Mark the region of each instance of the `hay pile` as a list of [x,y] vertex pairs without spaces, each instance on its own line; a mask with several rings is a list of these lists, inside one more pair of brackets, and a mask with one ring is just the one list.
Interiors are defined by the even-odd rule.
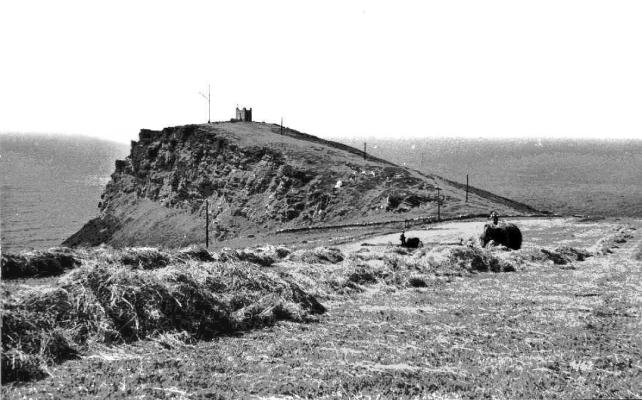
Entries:
[[[165,333],[184,332],[192,338],[207,339],[216,335],[268,325],[283,319],[306,321],[325,311],[323,305],[295,284],[246,262],[210,263],[193,262],[177,266],[172,265],[156,269],[132,268],[128,264],[88,262],[62,277],[55,288],[24,290],[3,298],[2,361],[2,382],[38,378],[44,375],[46,367],[82,352],[90,342],[113,343],[133,341]],[[155,255],[141,259],[157,259]]]
[[619,248],[619,245],[626,242],[634,236],[630,233],[636,228],[629,226],[622,225],[615,227],[612,233],[600,239],[591,249],[595,254],[604,255],[612,253],[614,249]]
[[352,254],[345,260],[331,264],[329,262],[309,264],[290,261],[295,257],[290,257],[284,262],[278,264],[279,271],[285,278],[294,281],[308,292],[318,297],[331,299],[364,291],[366,285],[382,285],[387,290],[408,287],[425,287],[440,281],[440,277],[459,276],[473,273],[490,271],[495,272],[507,272],[516,270],[516,265],[497,256],[489,250],[464,246],[446,246],[433,249],[421,249],[414,252],[399,252],[396,247],[391,247],[380,253],[361,251]]
[[171,264],[184,264],[194,261],[213,261],[219,257],[209,252],[203,247],[194,246],[175,251],[164,250],[152,247],[145,247],[114,249],[110,247],[99,247],[91,249],[72,249],[63,247],[40,251],[28,251],[15,254],[2,254],[2,279],[31,278],[38,278],[61,275],[67,271],[77,267],[86,262],[95,262],[116,265],[124,265],[140,269],[156,269],[165,267]]
[[278,246],[266,245],[261,247],[247,248],[238,250],[226,249],[221,253],[221,257],[225,260],[237,260],[250,262],[259,265],[268,267],[280,261],[288,256],[293,251],[283,246]]
[[339,249],[331,247],[319,247],[312,249],[304,249],[295,251],[286,258],[288,261],[297,262],[301,262],[309,264],[335,264],[344,260],[345,258],[344,254]]
[[551,263],[555,265],[566,266],[569,268],[574,268],[573,263],[580,261],[584,261],[587,258],[592,256],[592,253],[585,249],[580,249],[568,246],[562,246],[552,249],[536,247],[521,250],[510,254],[512,260],[522,264],[527,263]]
[[400,262],[408,268],[412,268],[423,273],[432,273],[438,276],[460,275],[482,272],[511,272],[516,270],[516,265],[499,256],[497,248],[487,249],[471,246],[442,246],[430,249],[422,249],[414,253],[408,257],[398,257]]
[[476,272],[512,272],[516,270],[516,266],[504,259],[497,256],[497,252],[484,249],[478,247],[464,246],[452,246],[446,252],[446,261],[438,264],[437,269],[446,272],[461,270],[471,273]]
[[3,279],[30,278],[39,278],[59,275],[70,269],[77,267],[80,263],[79,259],[73,251],[67,248],[52,248],[52,249],[41,251],[28,251],[17,254],[7,254],[3,253],[1,259],[1,275]]
[[139,269],[145,269],[149,270],[154,269],[163,268],[169,265],[185,265],[195,261],[201,261],[206,262],[213,261],[217,261],[222,258],[215,253],[210,252],[202,246],[192,246],[176,250],[169,250],[152,247],[135,247],[116,249],[106,246],[83,251],[78,254],[86,260],[116,265],[124,265]]

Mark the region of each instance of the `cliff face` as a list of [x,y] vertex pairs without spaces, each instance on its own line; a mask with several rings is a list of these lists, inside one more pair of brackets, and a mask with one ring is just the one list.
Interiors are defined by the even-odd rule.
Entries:
[[484,193],[472,194],[469,203],[464,203],[464,191],[457,185],[432,176],[425,176],[382,160],[372,159],[364,160],[363,153],[353,148],[290,130],[281,135],[278,125],[245,122],[179,126],[158,131],[142,130],[138,142],[132,142],[131,153],[126,159],[116,161],[115,171],[102,196],[99,215],[63,243],[70,246],[106,243],[116,246],[131,245],[154,245],[179,246],[203,242],[205,234],[205,202],[209,202],[210,222],[210,238],[221,241],[243,235],[274,231],[278,228],[385,220],[436,214],[437,185],[443,189],[442,215],[486,212],[491,208],[510,213],[534,211],[528,207],[513,202],[487,198]]

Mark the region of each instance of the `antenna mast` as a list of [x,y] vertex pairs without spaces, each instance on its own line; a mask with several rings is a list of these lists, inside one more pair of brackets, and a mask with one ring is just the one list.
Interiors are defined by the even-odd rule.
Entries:
[[208,83],[208,91],[206,96],[203,92],[199,92],[200,95],[208,101],[208,123],[212,122],[211,121],[211,97],[210,86]]

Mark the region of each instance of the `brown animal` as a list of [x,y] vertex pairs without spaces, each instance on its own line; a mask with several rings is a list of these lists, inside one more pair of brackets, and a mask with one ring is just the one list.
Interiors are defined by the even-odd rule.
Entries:
[[509,223],[488,223],[484,226],[484,230],[480,236],[480,242],[482,247],[484,247],[488,244],[495,245],[503,245],[511,249],[516,250],[521,249],[522,239],[522,235],[520,230],[515,224]]
[[420,239],[415,237],[407,238],[406,239],[405,234],[403,231],[400,237],[402,247],[411,248],[416,248],[424,246]]

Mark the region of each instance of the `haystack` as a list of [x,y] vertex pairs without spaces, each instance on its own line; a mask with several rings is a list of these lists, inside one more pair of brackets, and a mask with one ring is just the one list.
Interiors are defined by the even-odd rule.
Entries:
[[[249,263],[243,262],[213,263],[188,262],[184,265],[147,269],[133,268],[120,262],[108,263],[89,260],[85,264],[62,277],[55,288],[25,290],[3,299],[4,310],[2,336],[3,358],[3,382],[38,378],[48,365],[62,361],[66,357],[83,351],[90,342],[125,342],[148,338],[162,333],[183,332],[196,339],[209,339],[219,334],[265,326],[283,319],[306,321],[325,311],[324,307],[312,296],[293,283]],[[156,259],[154,255],[139,260]]]

